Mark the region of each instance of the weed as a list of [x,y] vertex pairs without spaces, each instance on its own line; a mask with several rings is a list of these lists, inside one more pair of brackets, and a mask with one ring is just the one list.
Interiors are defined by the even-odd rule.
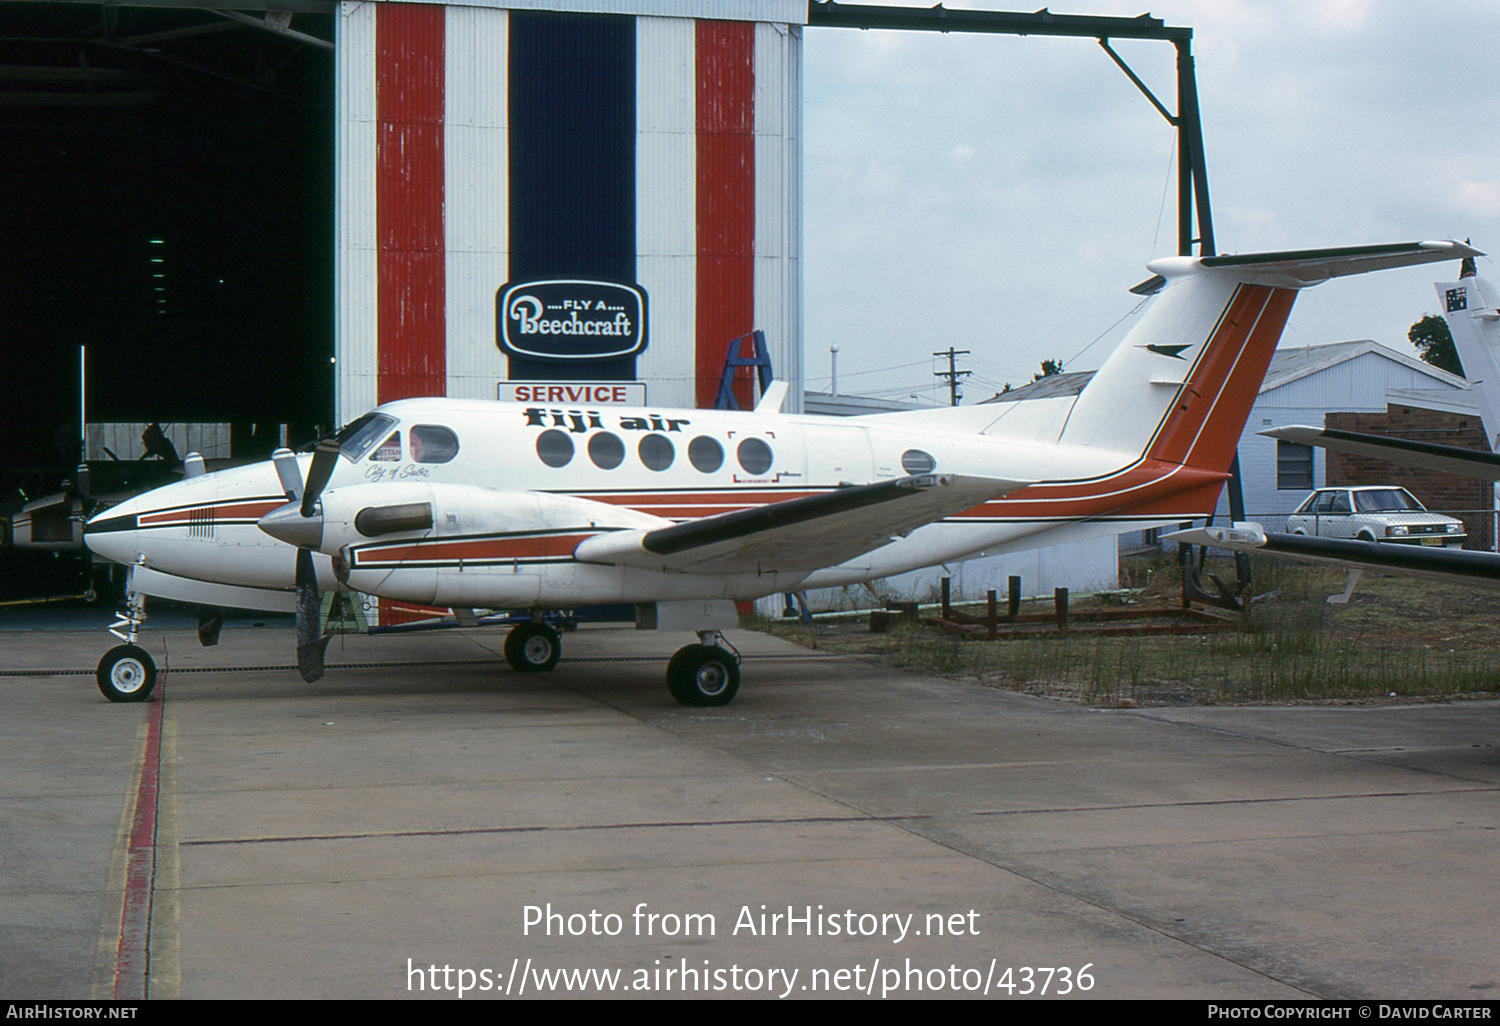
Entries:
[[[1325,597],[1344,591],[1344,573],[1274,560],[1252,561],[1253,592],[1258,595],[1241,630],[1199,635],[1107,637],[1077,631],[1061,636],[1004,641],[966,641],[930,626],[907,626],[885,635],[870,634],[862,623],[807,628],[778,621],[767,630],[827,649],[864,654],[892,666],[935,675],[976,678],[987,685],[1071,698],[1095,705],[1331,701],[1359,702],[1418,696],[1430,698],[1493,691],[1500,676],[1500,646],[1493,635],[1500,599],[1494,592],[1461,589],[1449,584],[1367,575],[1347,605],[1330,605]],[[1124,560],[1120,579],[1140,592],[1138,604],[1159,608],[1180,602],[1180,571],[1168,560]],[[1084,600],[1075,600],[1074,609],[1088,608]],[[1233,581],[1233,567],[1222,577]]]

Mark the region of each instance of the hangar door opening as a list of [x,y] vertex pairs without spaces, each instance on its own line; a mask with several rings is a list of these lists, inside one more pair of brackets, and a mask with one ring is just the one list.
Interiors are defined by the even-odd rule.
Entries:
[[333,19],[331,3],[277,0],[275,14],[239,2],[227,9],[125,3],[13,2],[0,11],[0,86],[7,257],[0,288],[7,361],[3,422],[6,441],[0,466],[15,468],[70,470],[79,460],[81,420],[91,423],[217,423],[225,434],[205,456],[241,457],[267,453],[284,431],[294,445],[331,422],[333,330]]

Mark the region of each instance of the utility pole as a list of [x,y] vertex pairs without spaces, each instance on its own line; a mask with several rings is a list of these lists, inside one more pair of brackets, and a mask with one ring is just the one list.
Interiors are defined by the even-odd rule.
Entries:
[[837,355],[840,348],[836,345],[830,345],[831,363],[831,379],[830,394],[834,396],[838,396],[837,369]]
[[955,360],[958,355],[969,355],[970,351],[956,351],[951,347],[945,352],[938,352],[931,354],[937,357],[946,356],[949,364],[949,369],[945,371],[935,372],[934,376],[947,379],[950,391],[950,406],[957,406],[962,396],[959,386],[960,381],[973,372],[966,370],[956,370]]

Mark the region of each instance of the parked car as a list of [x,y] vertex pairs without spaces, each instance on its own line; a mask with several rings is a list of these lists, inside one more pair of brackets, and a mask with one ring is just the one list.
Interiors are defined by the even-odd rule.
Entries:
[[1313,492],[1286,521],[1287,533],[1323,537],[1430,546],[1462,547],[1466,537],[1464,525],[1457,519],[1427,511],[1412,494],[1399,486],[1362,486],[1342,488],[1326,488]]

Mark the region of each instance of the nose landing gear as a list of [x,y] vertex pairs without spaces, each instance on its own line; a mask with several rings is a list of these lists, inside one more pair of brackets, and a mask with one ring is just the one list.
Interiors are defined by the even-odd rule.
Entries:
[[141,702],[148,699],[156,683],[157,670],[151,656],[136,644],[140,627],[146,618],[144,595],[133,591],[127,593],[127,608],[110,628],[110,633],[125,643],[112,648],[105,653],[98,665],[96,678],[100,692],[111,702]]

